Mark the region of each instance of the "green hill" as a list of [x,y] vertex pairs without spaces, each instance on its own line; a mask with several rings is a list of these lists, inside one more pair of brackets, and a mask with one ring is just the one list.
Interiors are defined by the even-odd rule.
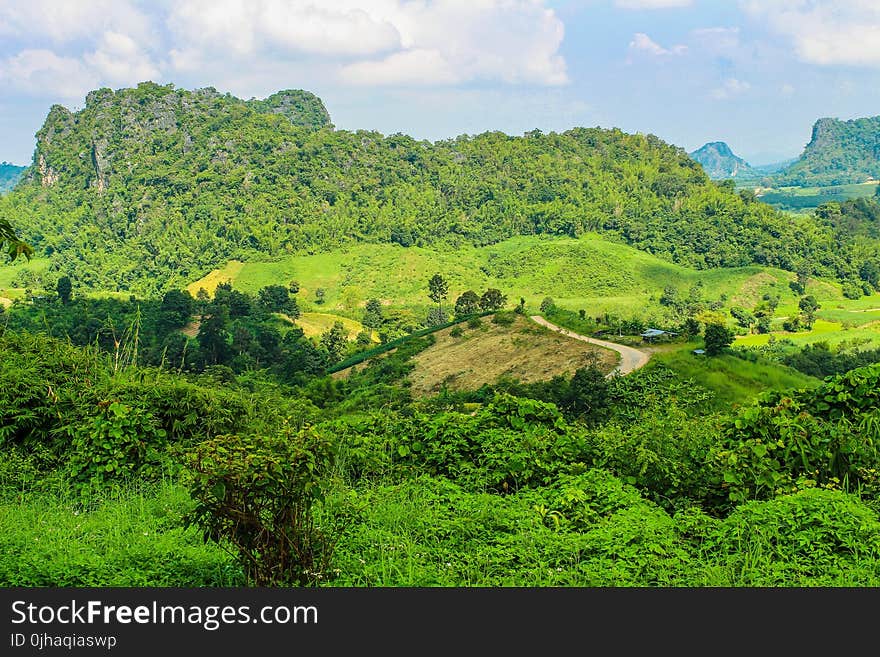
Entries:
[[775,185],[780,186],[794,186],[841,185],[863,183],[870,179],[880,179],[880,116],[844,121],[831,118],[821,118],[814,124],[811,139],[800,158],[793,164],[775,177]]
[[7,162],[0,162],[0,194],[4,193],[12,189],[18,181],[25,169],[24,167],[17,166]]
[[55,105],[38,133],[34,164],[20,186],[0,201],[0,215],[12,221],[56,271],[67,271],[85,288],[152,294],[185,284],[230,260],[263,260],[326,251],[349,242],[395,243],[404,246],[486,246],[516,235],[581,235],[592,231],[673,262],[700,269],[763,264],[794,270],[807,261],[817,275],[839,277],[849,268],[847,246],[833,243],[830,232],[806,218],[793,220],[722,185],[713,184],[683,150],[649,135],[579,127],[560,134],[532,131],[518,138],[495,132],[431,143],[406,136],[332,130],[322,101],[304,91],[281,92],[262,101],[245,101],[207,89],[188,91],[145,82],[134,89],[90,92],[84,109],[74,113]]
[[[431,304],[427,296],[427,280],[438,270],[449,281],[449,302],[468,289],[480,291],[492,286],[505,292],[512,306],[523,296],[530,307],[537,308],[545,297],[551,296],[558,305],[575,310],[585,308],[592,315],[608,312],[627,316],[661,312],[660,298],[666,285],[675,287],[684,297],[692,286],[701,282],[705,295],[717,299],[724,294],[730,303],[752,307],[766,291],[780,296],[784,302],[796,304],[797,298],[787,285],[795,276],[782,270],[756,266],[696,270],[671,263],[649,254],[592,234],[578,238],[543,236],[519,236],[486,247],[463,246],[454,252],[434,247],[403,247],[393,244],[357,244],[325,253],[290,257],[271,262],[231,262],[188,286],[193,295],[203,286],[210,292],[216,284],[230,279],[236,289],[252,293],[269,284],[287,284],[294,279],[300,286],[300,299],[311,302],[318,287],[325,291],[323,307],[331,311],[352,313],[359,317],[366,299],[378,298],[391,306],[422,310]],[[809,291],[820,299],[841,299],[839,287],[813,280]]]

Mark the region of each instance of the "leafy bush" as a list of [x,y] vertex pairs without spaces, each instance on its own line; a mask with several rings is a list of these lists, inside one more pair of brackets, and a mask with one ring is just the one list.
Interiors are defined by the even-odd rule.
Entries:
[[709,456],[719,437],[719,418],[711,416],[692,417],[684,410],[673,405],[664,409],[655,409],[653,416],[638,422],[622,424],[618,421],[612,421],[587,434],[593,467],[606,469],[641,491],[644,496],[668,510],[684,508],[695,502],[714,504],[720,478],[720,474]]
[[876,514],[853,496],[834,491],[812,489],[762,502],[752,502],[739,506],[730,516],[707,531],[701,546],[701,558],[710,568],[730,579],[720,584],[747,586],[857,586],[876,585],[880,580],[880,523]]
[[510,326],[516,321],[516,317],[515,313],[511,312],[496,312],[491,320],[493,324],[505,326]]
[[309,428],[295,433],[266,437],[224,436],[201,443],[187,454],[187,463],[191,469],[190,490],[196,505],[187,522],[202,528],[206,540],[232,544],[249,583],[260,586],[313,584],[327,577],[332,546],[329,537],[314,523],[313,506],[322,499],[322,478],[331,468],[332,452],[330,442]]
[[98,485],[106,481],[136,475],[151,479],[160,474],[164,463],[163,452],[167,443],[165,430],[157,427],[156,419],[143,409],[129,406],[118,401],[101,403],[101,412],[73,428],[71,454],[67,468],[75,482],[81,486]]
[[764,498],[802,488],[819,486],[852,490],[865,486],[876,495],[880,462],[880,365],[872,365],[829,379],[818,388],[785,394],[777,393],[766,394],[725,424],[723,443],[713,456],[722,471],[730,499],[735,502]]

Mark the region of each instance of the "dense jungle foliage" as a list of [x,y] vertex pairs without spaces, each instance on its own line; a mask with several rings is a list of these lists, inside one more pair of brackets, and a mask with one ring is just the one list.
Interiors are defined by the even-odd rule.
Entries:
[[534,131],[517,138],[496,132],[430,143],[399,134],[333,130],[321,101],[306,92],[282,92],[264,101],[244,101],[206,89],[191,92],[145,82],[134,89],[92,91],[79,113],[54,105],[37,137],[36,155],[23,183],[0,201],[0,216],[17,226],[40,255],[51,256],[53,271],[72,275],[87,288],[158,294],[196,279],[230,258],[257,259],[325,249],[353,240],[419,245],[491,244],[517,234],[581,234],[594,231],[675,262],[698,268],[765,264],[839,279],[852,278],[858,269],[849,244],[835,239],[833,231],[808,217],[790,218],[735,192],[729,184],[713,184],[685,152],[650,135],[630,135],[617,130],[575,128],[559,134]]
[[857,369],[810,390],[766,396],[738,410],[711,411],[708,391],[662,367],[604,381],[585,370],[567,382],[481,391],[468,399],[448,395],[414,401],[400,384],[413,351],[399,350],[342,383],[318,375],[290,389],[252,379],[222,379],[210,373],[185,376],[152,368],[118,365],[112,355],[46,337],[7,331],[0,338],[0,405],[4,409],[0,445],[0,581],[5,585],[160,585],[191,586],[251,584],[392,585],[762,586],[873,585],[880,583],[878,464],[880,365]]

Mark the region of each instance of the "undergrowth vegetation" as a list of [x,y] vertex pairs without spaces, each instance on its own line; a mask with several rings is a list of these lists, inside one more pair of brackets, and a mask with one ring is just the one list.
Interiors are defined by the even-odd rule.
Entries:
[[0,339],[0,392],[3,411],[0,462],[0,582],[6,586],[216,586],[239,585],[436,586],[731,586],[878,585],[880,578],[880,526],[877,477],[880,430],[879,365],[865,367],[798,391],[768,394],[737,410],[719,410],[709,390],[663,366],[609,379],[584,371],[537,385],[504,382],[475,391],[413,400],[403,384],[411,357],[430,342],[427,336],[368,364],[344,381],[322,376],[280,395],[278,385],[227,385],[201,375],[183,375],[131,366],[114,370],[112,356],[43,337],[6,332]]

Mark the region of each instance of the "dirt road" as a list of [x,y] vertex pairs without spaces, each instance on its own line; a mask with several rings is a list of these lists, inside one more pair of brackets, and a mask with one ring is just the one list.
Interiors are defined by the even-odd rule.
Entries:
[[575,333],[551,323],[542,317],[535,315],[530,318],[537,323],[549,329],[571,338],[579,340],[616,351],[620,354],[621,358],[619,365],[607,376],[612,376],[616,373],[624,375],[636,370],[647,364],[650,358],[650,354],[634,348],[585,336]]

